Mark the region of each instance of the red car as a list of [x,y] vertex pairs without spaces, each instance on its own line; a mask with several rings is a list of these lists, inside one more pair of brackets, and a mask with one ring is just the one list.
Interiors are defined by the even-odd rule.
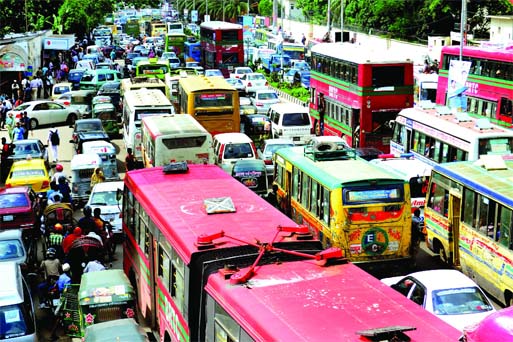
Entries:
[[38,228],[37,224],[39,223],[40,207],[39,200],[36,193],[28,187],[22,186],[21,187],[5,188],[0,188],[0,230],[7,229],[27,229]]

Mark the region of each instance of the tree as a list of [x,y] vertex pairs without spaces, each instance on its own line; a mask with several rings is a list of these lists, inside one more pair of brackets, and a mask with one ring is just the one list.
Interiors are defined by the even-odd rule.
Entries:
[[103,19],[106,13],[112,12],[113,8],[113,4],[111,0],[65,0],[58,12],[58,21],[62,24],[64,33],[75,33],[80,38],[89,33],[94,27],[103,22]]
[[273,1],[271,0],[261,0],[258,5],[258,12],[261,16],[265,16],[270,17],[273,15]]

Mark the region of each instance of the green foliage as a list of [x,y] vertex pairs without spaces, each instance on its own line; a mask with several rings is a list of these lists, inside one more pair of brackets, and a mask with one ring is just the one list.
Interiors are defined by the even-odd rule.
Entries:
[[271,17],[273,13],[273,1],[271,0],[261,0],[258,5],[258,11],[261,16],[266,16]]
[[81,37],[103,22],[103,19],[106,13],[112,12],[113,8],[113,2],[110,0],[65,0],[58,12],[58,17],[55,21],[63,25],[63,33],[75,33],[77,37]]

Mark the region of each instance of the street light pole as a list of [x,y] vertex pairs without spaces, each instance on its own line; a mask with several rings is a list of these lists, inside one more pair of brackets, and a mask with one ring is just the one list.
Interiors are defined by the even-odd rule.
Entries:
[[344,23],[344,14],[345,4],[345,0],[341,0],[341,10],[340,14],[341,22],[341,32],[342,36],[341,39],[343,39]]
[[460,43],[459,56],[459,60],[462,61],[463,50],[463,46],[466,45],[466,36],[467,32],[466,27],[466,17],[467,11],[466,0],[462,0],[461,8],[460,35]]

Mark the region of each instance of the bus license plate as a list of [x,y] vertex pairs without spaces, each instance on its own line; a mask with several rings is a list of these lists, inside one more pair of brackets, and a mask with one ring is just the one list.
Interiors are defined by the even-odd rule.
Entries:
[[293,137],[293,141],[300,141],[300,137]]
[[12,221],[14,220],[14,216],[12,215],[4,215],[3,217],[3,221],[6,222]]

